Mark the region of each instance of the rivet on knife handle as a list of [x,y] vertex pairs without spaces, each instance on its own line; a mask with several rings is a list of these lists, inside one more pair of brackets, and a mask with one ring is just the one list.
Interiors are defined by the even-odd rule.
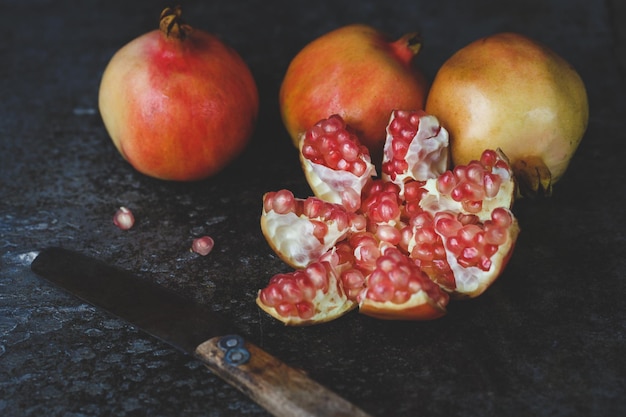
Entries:
[[201,344],[196,350],[196,356],[201,360],[216,374],[247,395],[275,416],[283,417],[369,417],[369,415],[354,405],[318,383],[309,378],[306,374],[291,367],[238,335],[228,335],[213,338]]

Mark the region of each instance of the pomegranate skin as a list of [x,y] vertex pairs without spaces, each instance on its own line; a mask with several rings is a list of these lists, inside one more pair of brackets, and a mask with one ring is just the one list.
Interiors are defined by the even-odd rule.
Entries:
[[354,129],[363,144],[369,148],[373,162],[378,163],[382,158],[382,151],[385,140],[385,128],[393,109],[407,109],[418,110],[424,107],[427,83],[425,78],[414,62],[420,47],[417,34],[408,34],[395,41],[390,40],[386,35],[371,27],[359,24],[340,27],[316,39],[304,47],[292,60],[286,72],[279,92],[279,102],[283,122],[295,145],[298,146],[302,134],[320,120],[328,118],[331,114],[338,114]]
[[584,83],[573,67],[549,48],[525,36],[515,33],[499,33],[473,42],[458,51],[443,64],[436,75],[427,98],[426,111],[436,116],[449,132],[451,155],[454,165],[465,164],[479,157],[483,150],[500,148],[509,159],[516,175],[522,195],[551,194],[552,187],[563,175],[586,130],[589,116],[588,102]]
[[158,179],[183,181],[200,180],[216,174],[238,156],[247,145],[255,127],[259,102],[257,87],[249,69],[238,53],[209,33],[195,29],[182,38],[156,30],[140,36],[123,47],[114,55],[104,71],[99,90],[99,108],[105,127],[119,152],[138,171]]

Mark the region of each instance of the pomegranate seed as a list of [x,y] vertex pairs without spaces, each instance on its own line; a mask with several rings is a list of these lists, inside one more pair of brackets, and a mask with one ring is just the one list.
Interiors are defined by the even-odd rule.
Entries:
[[287,280],[282,283],[282,289],[281,289],[283,296],[283,301],[291,303],[296,303],[302,300],[302,292],[300,288],[294,280]]
[[124,230],[128,230],[133,227],[135,221],[134,216],[131,210],[123,206],[118,209],[113,218],[113,222],[119,229]]
[[485,192],[485,196],[488,198],[493,198],[497,195],[501,185],[502,180],[501,180],[500,176],[489,173],[485,173],[483,180],[483,185]]
[[209,254],[212,250],[214,246],[214,240],[208,236],[204,236],[199,238],[194,239],[192,245],[192,251],[200,255],[205,256]]
[[365,278],[362,272],[356,269],[350,269],[341,273],[341,278],[342,286],[345,292],[347,297],[352,300],[355,300],[359,294],[365,287]]
[[274,306],[274,307],[278,313],[280,315],[284,317],[296,316],[299,314],[295,305],[287,302],[282,302],[278,304]]
[[481,211],[482,207],[482,201],[478,200],[480,201],[464,201],[462,202],[462,206],[464,210],[470,213],[478,213]]
[[316,262],[306,267],[305,271],[314,288],[320,289],[325,292],[328,288],[328,281],[327,270],[321,262]]
[[396,245],[400,242],[401,238],[400,230],[392,226],[388,225],[382,225],[376,228],[376,237],[380,240],[388,242],[394,245]]
[[301,319],[309,319],[315,315],[316,311],[316,310],[312,303],[307,301],[308,302],[300,302],[295,305],[298,315]]
[[494,166],[495,166],[496,162],[500,159],[495,151],[491,150],[485,150],[482,154],[480,160],[481,163],[486,167],[490,168]]
[[507,209],[499,207],[499,208],[494,209],[491,216],[494,223],[498,226],[502,228],[508,228],[512,224],[513,220],[510,213]]
[[285,214],[294,211],[295,205],[295,198],[292,192],[288,190],[283,189],[273,194],[271,199],[272,203],[272,210],[279,214]]
[[437,190],[442,194],[449,195],[457,184],[457,179],[452,171],[445,171],[442,175],[438,177],[436,185],[437,185]]

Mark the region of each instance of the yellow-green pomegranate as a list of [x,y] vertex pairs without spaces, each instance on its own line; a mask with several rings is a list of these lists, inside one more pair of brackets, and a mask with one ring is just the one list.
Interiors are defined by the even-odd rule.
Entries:
[[587,128],[589,110],[585,86],[580,76],[571,65],[549,48],[525,36],[514,33],[500,33],[474,41],[457,52],[444,63],[436,75],[427,98],[425,111],[437,117],[450,134],[451,157],[454,164],[465,164],[479,157],[485,149],[501,149],[510,161],[523,195],[551,195],[552,187],[563,175]]

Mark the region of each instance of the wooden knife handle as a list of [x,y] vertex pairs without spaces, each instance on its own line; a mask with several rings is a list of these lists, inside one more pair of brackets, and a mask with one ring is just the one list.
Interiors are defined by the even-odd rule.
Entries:
[[196,356],[214,373],[248,396],[276,417],[369,417],[369,415],[351,403],[311,379],[304,373],[289,366],[260,348],[237,335],[228,335],[210,339],[196,348]]

